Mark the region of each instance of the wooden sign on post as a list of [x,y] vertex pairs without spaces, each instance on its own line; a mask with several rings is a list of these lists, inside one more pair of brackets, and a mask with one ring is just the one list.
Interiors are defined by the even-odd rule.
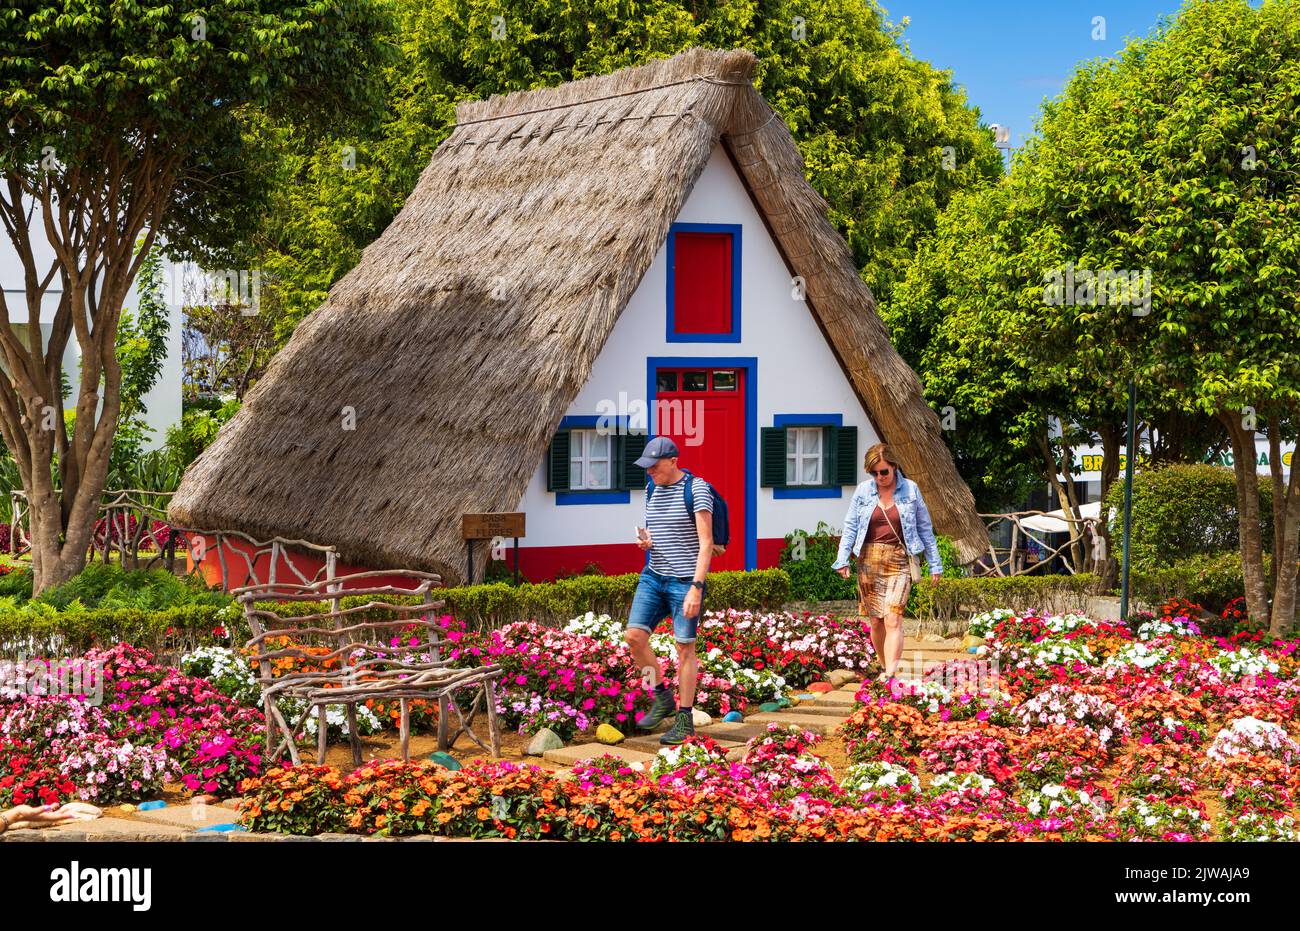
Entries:
[[510,537],[517,538],[525,536],[525,512],[502,512],[500,513],[467,513],[462,515],[462,539],[471,540],[491,539],[495,537]]
[[466,584],[473,584],[473,549],[474,541],[509,537],[513,538],[515,583],[519,582],[519,555],[518,538],[525,536],[525,512],[502,512],[500,513],[466,513],[462,515],[462,538],[466,541],[467,553]]

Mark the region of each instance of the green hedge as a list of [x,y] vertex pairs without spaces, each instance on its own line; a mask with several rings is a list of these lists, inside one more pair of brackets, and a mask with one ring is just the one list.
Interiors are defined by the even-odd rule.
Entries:
[[[1186,598],[1215,613],[1220,613],[1229,601],[1244,594],[1244,582],[1239,552],[1232,551],[1213,554],[1200,554],[1180,560],[1171,565],[1145,571],[1132,571],[1130,578],[1132,592],[1138,600],[1154,604],[1171,597]],[[1264,555],[1265,574],[1269,571],[1271,557]]]
[[915,617],[923,621],[939,623],[946,629],[962,624],[970,614],[1002,607],[1017,611],[1036,610],[1055,613],[1084,609],[1088,597],[1097,593],[1098,579],[1091,573],[1069,576],[1048,576],[1030,575],[1010,577],[942,578],[936,583],[926,578],[912,588],[916,596]]
[[189,605],[163,609],[117,608],[39,612],[27,610],[0,611],[0,655],[7,658],[32,657],[68,657],[80,655],[92,647],[107,647],[122,641],[163,654],[215,641],[211,632],[219,626],[225,627],[241,644],[247,635],[239,629],[242,621],[231,609],[205,605]]
[[[464,622],[471,629],[491,629],[519,620],[535,620],[556,626],[588,611],[625,619],[630,608],[638,573],[612,576],[579,576],[548,583],[523,583],[518,586],[494,583],[436,589],[432,594],[443,603],[443,610]],[[709,574],[709,589],[705,602],[705,609],[777,609],[790,598],[790,577],[779,568],[749,572],[718,572]],[[265,605],[283,616],[301,616],[325,609],[323,602],[285,602]],[[365,599],[354,595],[341,598],[342,608],[355,607],[368,601],[416,605],[421,599],[404,596],[387,596]],[[390,615],[380,610],[352,616],[356,619],[383,619]]]
[[[1145,469],[1134,476],[1131,568],[1135,571],[1153,571],[1193,556],[1212,554],[1239,549],[1239,527],[1235,479],[1233,469],[1203,464],[1169,464]],[[1260,477],[1260,506],[1262,537],[1265,549],[1272,550],[1272,491],[1265,476]],[[1122,514],[1124,495],[1123,482],[1116,482],[1109,491],[1103,509],[1114,508],[1117,515]]]
[[[790,577],[790,598],[797,601],[816,602],[842,600],[855,600],[857,596],[857,583],[855,577],[842,578],[832,566],[837,556],[840,538],[826,523],[819,523],[815,532],[796,531],[786,536],[786,545],[781,551],[779,565]],[[939,535],[936,540],[944,566],[944,578],[959,578],[962,574],[955,547],[949,538]],[[906,611],[910,615],[915,615],[918,596],[915,585]],[[801,534],[804,538],[802,559],[796,558],[795,540]],[[928,569],[922,557],[922,572],[927,573]]]

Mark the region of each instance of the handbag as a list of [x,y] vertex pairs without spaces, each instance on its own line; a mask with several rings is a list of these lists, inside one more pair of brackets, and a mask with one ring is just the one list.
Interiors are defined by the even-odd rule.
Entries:
[[[920,561],[916,555],[908,553],[908,564],[909,572],[912,583],[919,583],[921,579]],[[888,510],[881,504],[882,512],[891,531],[906,552],[906,544],[901,535],[895,528],[889,517]]]

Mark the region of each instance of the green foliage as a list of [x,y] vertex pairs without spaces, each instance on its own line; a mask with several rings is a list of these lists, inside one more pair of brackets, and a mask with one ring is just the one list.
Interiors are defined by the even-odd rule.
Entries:
[[158,653],[215,641],[213,630],[221,628],[234,633],[235,641],[241,644],[248,634],[238,632],[239,613],[209,605],[195,604],[159,609],[125,608],[96,608],[87,610],[59,611],[52,607],[35,605],[16,610],[10,605],[0,604],[0,656],[76,656],[93,647],[106,647],[123,641]]
[[[841,577],[832,567],[837,555],[840,538],[826,523],[819,522],[814,532],[796,531],[785,536],[786,544],[780,552],[779,566],[790,577],[790,598],[799,601],[827,601],[856,599],[856,579],[851,576],[847,579]],[[802,558],[799,558],[800,539],[802,539]]]
[[1038,610],[1058,613],[1082,609],[1087,598],[1096,593],[1098,578],[1090,573],[1070,576],[1046,576],[1032,575],[1009,577],[944,577],[934,583],[927,578],[912,588],[918,595],[914,616],[924,621],[938,622],[946,629],[955,629],[971,614],[1002,607],[1017,611]]
[[[635,591],[638,573],[613,576],[591,575],[578,576],[549,583],[526,583],[516,586],[499,583],[449,588],[437,591],[437,597],[445,601],[445,609],[472,627],[495,627],[518,620],[533,619],[549,623],[561,623],[586,612],[607,613],[614,617],[626,617]],[[709,574],[705,610],[768,608],[778,607],[789,598],[790,578],[782,569],[749,572],[718,572]]]
[[[1198,553],[1167,565],[1132,572],[1130,578],[1131,591],[1138,600],[1153,604],[1157,604],[1169,598],[1186,598],[1215,613],[1220,613],[1229,601],[1244,594],[1244,583],[1240,556],[1238,552]],[[1271,557],[1264,556],[1266,573]]]
[[227,594],[207,589],[194,575],[183,579],[163,570],[125,570],[113,564],[91,563],[79,574],[63,585],[48,589],[32,600],[34,604],[47,605],[61,611],[101,608],[155,610],[197,605],[223,607],[234,602]]
[[[1239,547],[1239,525],[1235,478],[1231,469],[1204,464],[1169,464],[1139,471],[1134,474],[1131,543],[1131,565],[1134,571],[1152,571],[1195,555],[1216,554]],[[1262,538],[1266,551],[1272,548],[1272,490],[1266,481],[1259,486]],[[1102,509],[1114,508],[1116,515],[1115,539],[1117,548],[1125,491],[1121,482],[1111,487]]]
[[202,406],[192,406],[184,411],[181,422],[168,429],[166,439],[166,448],[174,463],[183,471],[214,441],[220,428],[238,412],[242,403],[236,399],[230,399],[213,408]]

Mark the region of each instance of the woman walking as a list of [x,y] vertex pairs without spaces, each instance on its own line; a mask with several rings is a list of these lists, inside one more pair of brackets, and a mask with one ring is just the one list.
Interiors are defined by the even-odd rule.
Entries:
[[859,614],[870,619],[872,645],[887,677],[895,677],[903,652],[903,614],[913,582],[920,579],[918,555],[923,553],[932,578],[937,579],[942,575],[942,564],[929,513],[917,484],[903,475],[889,446],[880,442],[868,450],[863,463],[869,476],[856,489],[846,514],[837,559],[833,567],[845,578],[850,578],[849,555],[858,556],[858,584]]

